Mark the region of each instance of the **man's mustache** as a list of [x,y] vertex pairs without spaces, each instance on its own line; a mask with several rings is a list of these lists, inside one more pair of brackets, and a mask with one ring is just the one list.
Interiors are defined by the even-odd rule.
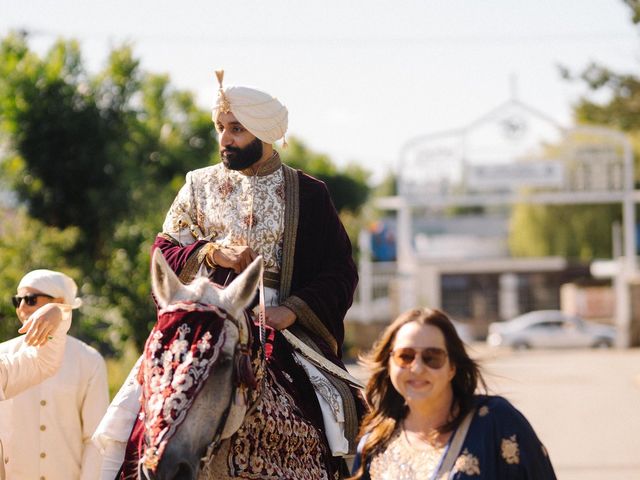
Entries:
[[236,154],[241,152],[242,150],[241,148],[237,147],[226,147],[221,151],[221,155],[223,155],[224,156],[229,154],[230,153],[234,153]]

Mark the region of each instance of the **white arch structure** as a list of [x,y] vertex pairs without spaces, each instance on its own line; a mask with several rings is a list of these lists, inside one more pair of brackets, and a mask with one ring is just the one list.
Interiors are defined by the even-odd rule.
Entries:
[[520,204],[621,204],[623,209],[623,252],[616,280],[617,290],[616,321],[620,330],[619,346],[625,346],[629,344],[630,304],[627,285],[630,279],[637,275],[635,202],[640,202],[640,190],[634,190],[634,170],[632,146],[624,134],[606,127],[590,126],[564,127],[543,113],[515,99],[511,99],[477,120],[460,129],[418,136],[406,142],[401,150],[398,167],[398,196],[378,199],[377,207],[398,211],[398,272],[401,285],[399,301],[401,312],[417,303],[414,280],[418,262],[412,243],[412,217],[416,210],[435,210],[451,207],[495,206]]

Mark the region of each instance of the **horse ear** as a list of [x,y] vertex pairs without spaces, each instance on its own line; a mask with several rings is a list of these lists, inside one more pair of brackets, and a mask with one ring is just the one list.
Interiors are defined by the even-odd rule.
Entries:
[[156,248],[153,253],[151,264],[151,271],[152,291],[157,300],[160,307],[165,308],[175,296],[176,292],[183,287],[180,281],[166,261],[160,249]]
[[261,256],[258,256],[237,278],[233,280],[229,286],[224,289],[221,293],[227,311],[233,311],[236,316],[253,300],[259,281],[263,274],[263,261]]

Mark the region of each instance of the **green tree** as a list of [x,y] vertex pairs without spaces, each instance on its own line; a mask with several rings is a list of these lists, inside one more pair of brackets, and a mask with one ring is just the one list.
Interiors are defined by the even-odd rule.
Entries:
[[513,209],[510,221],[511,225],[509,244],[513,256],[559,256],[587,261],[596,258],[609,258],[612,252],[612,222],[620,218],[621,210],[620,205],[558,205],[546,206],[518,205]]
[[[604,65],[596,63],[590,63],[580,74],[575,75],[566,68],[561,70],[562,75],[569,80],[579,80],[585,83],[591,92],[606,92],[605,101],[595,101],[589,96],[583,97],[577,104],[574,110],[577,121],[581,123],[607,125],[627,133],[633,144],[636,153],[640,150],[640,79],[635,73],[622,73],[616,72]],[[640,22],[640,0],[622,0],[630,9],[632,21],[637,26]],[[638,166],[638,155],[636,154],[636,185],[640,176]]]
[[[24,35],[10,34],[0,42],[0,132],[4,152],[0,167],[0,175],[4,186],[16,193],[18,200],[43,227],[66,231],[71,227],[75,233],[73,249],[51,247],[51,255],[38,266],[62,270],[65,265],[76,266],[76,279],[81,286],[86,305],[77,327],[79,335],[100,344],[103,351],[120,347],[122,338],[132,338],[140,346],[156,316],[149,297],[148,258],[150,245],[161,226],[164,213],[182,181],[186,171],[209,164],[217,145],[208,112],[197,107],[192,94],[172,87],[167,76],[143,72],[129,45],[113,49],[103,71],[91,76],[84,68],[78,43],[73,41],[58,41],[42,58],[30,50]],[[33,243],[28,237],[38,233],[27,225],[20,239],[11,237],[8,230],[0,232],[3,241]],[[16,281],[31,266],[24,256],[18,256],[23,265],[20,274],[6,279],[14,290]]]
[[370,190],[367,183],[369,175],[367,171],[358,165],[352,164],[341,170],[337,168],[327,155],[311,151],[304,143],[292,137],[288,142],[288,147],[282,151],[283,161],[293,168],[301,169],[307,173],[325,182],[338,212],[343,213],[357,214],[359,210],[365,203],[369,196]]
[[[511,230],[509,242],[513,254],[521,256],[558,255],[585,260],[596,258],[609,258],[612,254],[611,224],[621,221],[622,214],[620,205],[551,206],[540,206],[518,205],[511,215]],[[585,96],[574,106],[575,121],[579,124],[607,125],[625,132],[632,143],[635,153],[636,186],[638,183],[640,168],[637,153],[640,149],[640,78],[631,73],[617,73],[605,66],[593,62],[577,75],[562,67],[561,74],[567,80],[584,82],[591,92],[607,92],[605,101],[595,101],[590,94]],[[640,23],[640,2],[636,0],[623,0],[631,10],[634,24]]]
[[[63,228],[72,225],[78,226],[84,234],[85,246],[99,246],[120,213],[99,205],[113,205],[111,195],[122,196],[118,190],[119,162],[113,162],[109,155],[109,146],[115,141],[116,133],[110,124],[104,121],[91,89],[86,87],[86,76],[82,70],[79,48],[76,42],[57,43],[44,59],[40,59],[28,50],[24,38],[10,35],[0,46],[0,96],[2,103],[0,108],[4,131],[11,134],[12,145],[18,153],[5,162],[6,179],[22,201],[26,202],[30,214],[52,226]],[[113,207],[127,208],[118,201]]]

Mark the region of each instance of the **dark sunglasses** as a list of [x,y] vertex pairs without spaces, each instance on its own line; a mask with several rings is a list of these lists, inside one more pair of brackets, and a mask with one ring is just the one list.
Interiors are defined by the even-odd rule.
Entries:
[[47,294],[39,293],[32,294],[28,294],[24,296],[16,296],[18,295],[12,297],[12,302],[15,308],[18,308],[23,299],[28,306],[35,306],[38,300],[37,299],[38,297],[55,298],[52,296]]
[[420,355],[423,364],[432,369],[439,369],[444,366],[448,355],[444,349],[433,347],[418,349],[410,347],[394,349],[391,353],[391,357],[399,368],[408,368],[413,364],[417,356]]

